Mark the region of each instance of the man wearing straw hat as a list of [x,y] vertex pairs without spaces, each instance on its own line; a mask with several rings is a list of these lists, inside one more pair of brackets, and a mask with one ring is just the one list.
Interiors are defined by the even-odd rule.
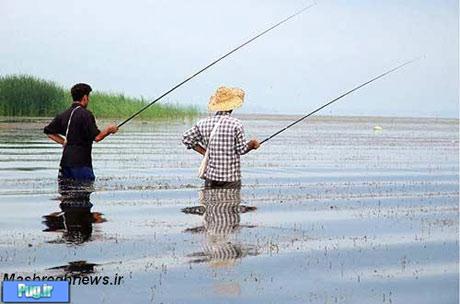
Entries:
[[189,149],[193,149],[205,157],[201,168],[200,177],[205,179],[205,188],[237,188],[241,187],[241,180],[240,157],[250,151],[258,148],[260,144],[258,140],[254,139],[246,141],[242,123],[237,119],[231,116],[232,111],[242,105],[244,100],[244,91],[238,88],[234,88],[220,87],[210,99],[208,106],[209,110],[217,114],[201,120],[190,129],[184,132],[182,142]]

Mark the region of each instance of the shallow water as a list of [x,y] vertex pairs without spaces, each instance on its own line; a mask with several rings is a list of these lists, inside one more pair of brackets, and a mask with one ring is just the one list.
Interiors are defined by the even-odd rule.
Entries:
[[[459,175],[458,120],[428,119],[354,118],[316,117],[287,131],[243,158],[243,187],[240,193],[202,193],[200,180],[196,176],[200,157],[180,144],[181,133],[191,126],[191,122],[130,123],[117,134],[94,146],[93,161],[97,179],[92,188],[86,189],[93,208],[73,212],[62,209],[63,195],[59,193],[56,178],[61,148],[47,140],[41,130],[46,121],[13,122],[2,119],[0,127],[0,272],[21,275],[57,275],[68,274],[124,276],[121,286],[72,286],[72,303],[111,303],[116,302],[145,303],[229,303],[458,303],[458,225]],[[247,135],[263,138],[289,122],[292,116],[254,117],[242,116]],[[372,129],[377,124],[384,129],[377,132]]]

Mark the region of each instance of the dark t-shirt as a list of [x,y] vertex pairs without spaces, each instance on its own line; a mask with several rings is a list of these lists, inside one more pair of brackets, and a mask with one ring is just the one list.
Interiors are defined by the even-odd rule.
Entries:
[[[91,159],[92,144],[95,138],[100,132],[96,124],[93,114],[82,106],[74,111],[69,127],[67,138],[67,142],[64,148],[60,164],[61,167],[92,167],[92,157]],[[77,103],[73,103],[71,107],[54,118],[51,123],[44,128],[44,134],[59,134],[65,137],[68,122],[73,109],[80,105]]]

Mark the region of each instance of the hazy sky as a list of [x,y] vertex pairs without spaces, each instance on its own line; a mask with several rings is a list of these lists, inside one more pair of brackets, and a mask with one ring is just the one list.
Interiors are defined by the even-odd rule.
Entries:
[[[411,58],[426,55],[425,59],[409,66],[359,91],[320,113],[327,115],[368,115],[458,117],[458,77],[459,59],[458,0],[413,0],[349,1],[319,0],[316,6],[231,56],[168,96],[164,102],[201,105],[204,109],[211,94],[221,85],[242,87],[246,92],[246,103],[240,112],[279,113],[301,114],[311,110],[376,75]],[[134,1],[46,0],[0,0],[0,74],[25,73],[55,81],[67,87],[77,82],[88,82],[97,90],[122,92],[128,95],[153,99],[200,68],[250,37],[311,2],[294,0],[237,0],[229,1],[207,0],[138,0]]]

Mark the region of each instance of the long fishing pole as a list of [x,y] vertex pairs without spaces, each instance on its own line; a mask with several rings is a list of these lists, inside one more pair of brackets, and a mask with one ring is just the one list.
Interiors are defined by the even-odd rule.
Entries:
[[167,91],[145,106],[118,125],[118,129],[119,128],[141,113],[149,107],[181,86],[209,68],[230,55],[253,41],[284,23],[307,10],[316,4],[313,4],[305,7],[291,15],[280,21],[274,25],[258,34],[252,38],[230,51],[195,73],[183,81],[179,83]]
[[276,136],[312,115],[324,108],[330,105],[344,97],[361,88],[387,75],[405,66],[418,60],[419,58],[414,59],[404,63],[381,74],[362,84],[350,90],[313,111],[306,115],[300,118],[287,126],[273,134],[261,141],[260,144],[264,143]]

